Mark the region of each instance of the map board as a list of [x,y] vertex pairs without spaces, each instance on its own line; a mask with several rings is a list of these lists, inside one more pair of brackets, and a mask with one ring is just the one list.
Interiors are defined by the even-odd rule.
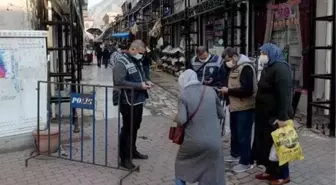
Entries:
[[[36,129],[37,121],[37,81],[42,80],[47,81],[47,65],[46,42],[47,32],[43,31],[24,31],[0,30],[0,106],[0,137],[28,133]],[[40,118],[41,124],[45,124],[47,119],[47,85],[42,84],[40,88]]]

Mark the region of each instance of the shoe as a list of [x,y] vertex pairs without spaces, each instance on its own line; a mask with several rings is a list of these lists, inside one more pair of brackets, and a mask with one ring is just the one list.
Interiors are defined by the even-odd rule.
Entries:
[[290,178],[285,178],[287,179],[281,179],[273,180],[269,183],[272,185],[281,185],[286,184],[290,182]]
[[148,155],[143,154],[139,153],[141,152],[135,151],[133,155],[133,159],[141,159],[145,160],[148,159]]
[[276,178],[270,175],[265,173],[262,173],[255,176],[255,178],[259,180],[275,180]]
[[127,169],[131,169],[135,168],[135,165],[129,160],[121,160],[120,165],[122,167]]
[[229,162],[238,162],[239,161],[239,157],[234,157],[230,156],[224,159],[226,160],[224,161]]
[[234,166],[232,170],[237,173],[245,172],[246,171],[253,168],[253,165],[245,165],[239,164],[235,166]]

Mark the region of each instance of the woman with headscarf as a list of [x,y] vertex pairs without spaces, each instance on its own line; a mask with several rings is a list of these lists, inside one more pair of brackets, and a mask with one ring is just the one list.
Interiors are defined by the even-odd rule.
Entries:
[[[180,147],[176,158],[175,167],[176,185],[185,185],[186,182],[193,183],[197,182],[201,185],[225,185],[224,164],[223,153],[221,141],[220,124],[219,119],[224,117],[224,112],[219,99],[214,89],[204,86],[198,81],[197,74],[192,70],[188,69],[180,75],[178,81],[180,89],[180,96],[178,112],[174,121],[180,126],[185,124],[185,131],[184,140]],[[189,121],[191,115],[195,115]]]
[[256,175],[256,178],[260,180],[267,180],[271,181],[271,185],[282,185],[290,182],[288,163],[279,167],[278,162],[270,161],[269,158],[270,151],[273,144],[273,140],[270,133],[278,128],[286,125],[286,121],[293,118],[293,110],[291,105],[292,97],[292,74],[290,65],[284,59],[281,49],[275,45],[270,43],[267,43],[260,47],[260,53],[259,62],[265,64],[258,84],[258,91],[256,95],[255,120],[255,131],[253,149],[253,155],[258,165],[262,165],[266,167],[266,171],[262,174]]

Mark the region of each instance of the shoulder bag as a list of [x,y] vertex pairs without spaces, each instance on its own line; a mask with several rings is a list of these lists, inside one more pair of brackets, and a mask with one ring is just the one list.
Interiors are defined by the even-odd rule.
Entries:
[[198,111],[203,100],[204,95],[206,86],[204,87],[202,91],[200,101],[196,109],[190,116],[187,120],[187,122],[181,126],[174,127],[170,127],[169,134],[169,139],[172,140],[173,143],[180,145],[183,143],[184,138],[185,128],[187,125],[193,118]]

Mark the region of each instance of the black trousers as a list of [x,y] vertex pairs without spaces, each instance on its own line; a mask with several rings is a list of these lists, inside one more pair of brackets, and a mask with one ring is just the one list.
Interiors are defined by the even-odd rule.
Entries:
[[103,63],[105,66],[106,69],[108,67],[109,59],[107,59],[103,58]]
[[102,58],[101,56],[97,56],[97,64],[100,68],[101,64]]
[[[130,150],[132,146],[132,148],[133,154],[136,150],[136,147],[137,133],[140,127],[140,125],[142,121],[143,108],[143,104],[135,105],[133,107],[133,120],[132,122],[131,114],[132,106],[131,106],[127,104],[120,104],[120,111],[122,115],[122,119],[123,123],[119,137],[120,141],[120,156],[121,160],[125,160],[130,159]],[[131,144],[131,129],[133,129],[132,142]]]

